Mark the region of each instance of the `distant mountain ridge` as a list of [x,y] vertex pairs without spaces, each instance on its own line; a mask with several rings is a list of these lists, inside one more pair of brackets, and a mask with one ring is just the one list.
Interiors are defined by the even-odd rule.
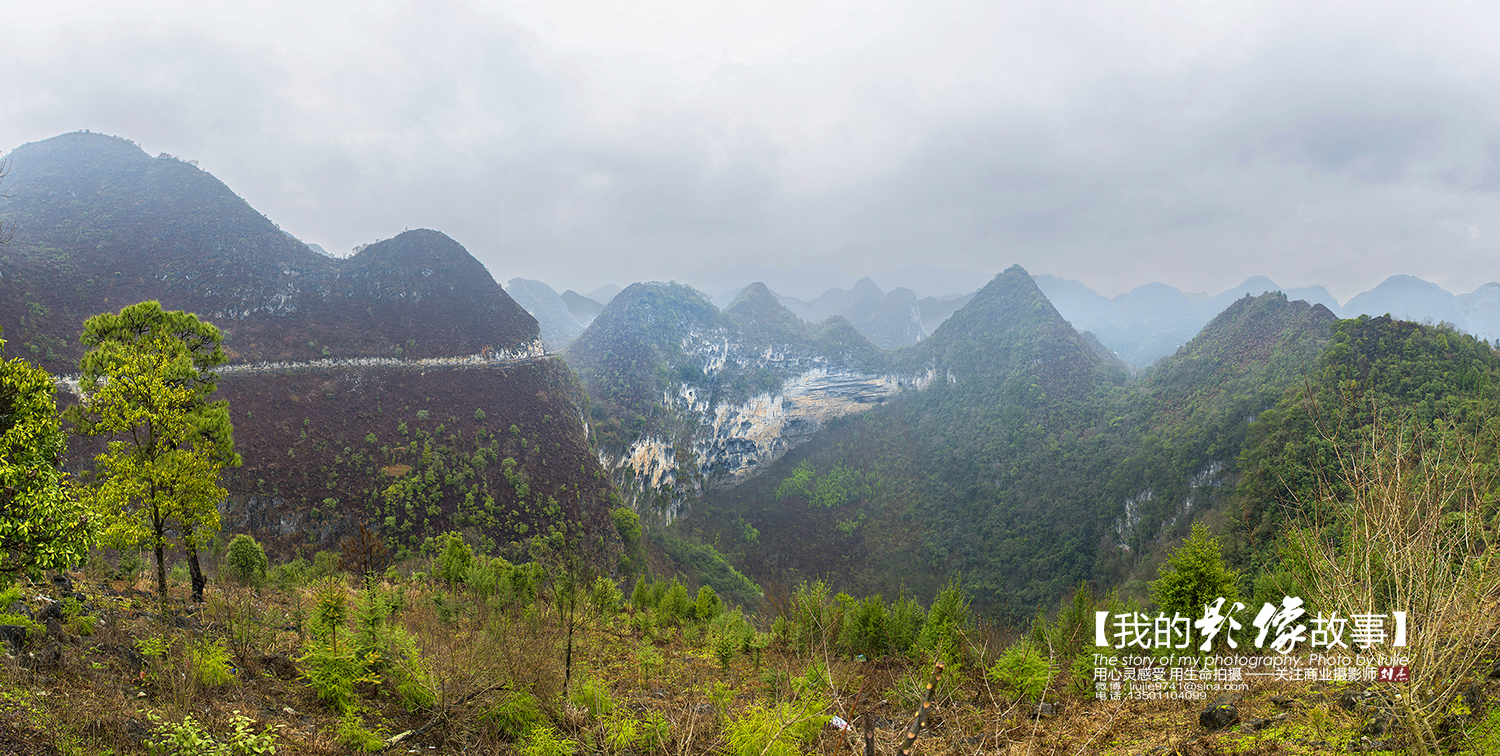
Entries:
[[1280,290],[1291,299],[1322,305],[1339,317],[1391,315],[1396,318],[1416,322],[1447,323],[1490,343],[1500,337],[1500,283],[1486,284],[1470,294],[1454,295],[1434,284],[1406,275],[1392,276],[1373,289],[1359,294],[1342,305],[1322,286],[1287,288],[1259,275],[1219,294],[1197,302],[1173,287],[1161,283],[1146,284],[1109,300],[1078,282],[1044,274],[1036,276],[1037,284],[1077,329],[1090,331],[1132,366],[1140,369],[1173,352],[1237,298]]
[[[1165,283],[1143,284],[1110,300],[1076,281],[1039,273],[1034,280],[1056,308],[1079,332],[1086,332],[1135,370],[1143,369],[1185,344],[1207,323],[1240,297],[1279,291],[1293,299],[1321,305],[1340,317],[1387,314],[1415,322],[1449,323],[1490,343],[1500,338],[1500,283],[1489,283],[1468,294],[1454,295],[1431,283],[1410,276],[1396,275],[1341,305],[1324,286],[1287,288],[1264,276],[1256,276],[1215,295],[1185,293]],[[974,296],[974,292],[914,297],[902,286],[884,292],[877,281],[900,282],[904,273],[930,290],[968,283],[976,273],[917,267],[863,277],[846,289],[834,286],[807,300],[787,295],[768,284],[780,303],[807,322],[818,323],[830,315],[842,315],[875,344],[886,349],[898,349],[924,339]],[[598,302],[569,291],[564,297],[575,322],[585,327],[603,306]],[[806,282],[794,283],[789,276],[798,269],[775,269],[762,266],[742,266],[714,279],[723,281],[736,271],[772,273],[785,284],[806,288]],[[744,288],[731,288],[712,298],[715,305],[726,308]],[[808,268],[815,279],[829,280],[832,270]]]
[[419,229],[364,247],[349,258],[337,259],[318,254],[277,227],[210,174],[167,155],[151,158],[128,140],[80,131],[25,145],[12,151],[0,217],[18,226],[15,237],[0,257],[0,323],[14,346],[30,349],[47,369],[68,373],[81,353],[75,337],[83,319],[98,312],[149,299],[208,318],[226,330],[230,361],[314,359],[329,356],[447,356],[521,347],[539,336],[537,322],[505,293],[478,261],[456,242],[439,232]]

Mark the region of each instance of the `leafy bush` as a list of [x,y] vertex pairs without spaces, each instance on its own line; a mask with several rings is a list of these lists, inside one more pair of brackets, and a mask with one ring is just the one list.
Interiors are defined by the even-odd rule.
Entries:
[[617,531],[628,546],[637,542],[643,533],[638,513],[627,507],[618,507],[611,511],[612,519]]
[[436,572],[437,576],[453,585],[462,583],[470,566],[474,559],[473,553],[468,545],[463,539],[462,535],[456,532],[449,532],[441,538],[442,545]]
[[226,557],[226,571],[229,578],[243,585],[260,585],[267,576],[268,562],[264,549],[253,537],[245,534],[238,534],[230,543]]
[[232,733],[222,742],[216,740],[208,733],[189,715],[184,717],[183,722],[161,724],[159,716],[150,710],[145,714],[153,723],[158,725],[159,738],[147,740],[152,753],[164,756],[267,756],[276,754],[274,729],[268,725],[262,732],[257,733],[251,730],[252,720],[236,711],[232,719]]
[[966,639],[969,611],[969,598],[955,579],[937,597],[927,615],[918,638],[919,645],[924,652],[935,655],[951,668],[950,673],[967,662],[969,655]]
[[189,642],[187,649],[189,664],[193,674],[204,687],[212,687],[229,684],[234,681],[233,668],[230,662],[230,656],[222,640],[210,642],[204,638]]
[[1031,702],[1038,702],[1051,679],[1051,670],[1047,661],[1038,651],[1029,644],[1024,642],[1012,645],[988,671],[987,676],[1007,692]]
[[664,625],[668,623],[679,623],[690,617],[693,605],[689,599],[685,587],[674,578],[658,605],[658,618]]
[[542,722],[543,717],[538,700],[531,693],[524,691],[514,691],[500,702],[489,709],[482,718],[493,725],[504,737],[513,740],[518,739]]
[[700,622],[708,622],[718,617],[722,609],[722,603],[716,592],[709,585],[702,585],[698,591],[693,606],[692,613],[695,619]]
[[578,742],[561,738],[555,730],[548,726],[540,726],[532,729],[520,750],[523,756],[570,756],[578,750]]
[[727,744],[726,752],[732,756],[797,756],[803,752],[802,748],[812,746],[829,717],[820,714],[827,706],[827,700],[814,696],[808,696],[796,702],[785,702],[771,708],[756,705],[747,707],[725,727],[724,733]]
[[591,676],[586,676],[576,682],[573,687],[570,699],[574,706],[588,711],[592,717],[599,718],[605,717],[614,709],[615,703],[607,686],[601,681]]

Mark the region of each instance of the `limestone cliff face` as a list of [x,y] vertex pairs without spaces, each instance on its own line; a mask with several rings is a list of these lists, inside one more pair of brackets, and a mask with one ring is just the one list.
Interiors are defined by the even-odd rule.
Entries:
[[[681,346],[691,365],[702,371],[702,380],[672,382],[659,398],[659,404],[673,419],[666,431],[645,434],[619,453],[600,450],[600,463],[613,474],[623,493],[637,504],[652,500],[669,521],[684,513],[683,504],[706,489],[729,487],[753,476],[816,433],[831,419],[863,412],[905,391],[921,390],[940,376],[935,368],[912,374],[870,370],[803,349],[753,346],[736,340],[723,329],[694,335]],[[721,379],[748,372],[775,375],[778,387],[739,397],[722,385]]]

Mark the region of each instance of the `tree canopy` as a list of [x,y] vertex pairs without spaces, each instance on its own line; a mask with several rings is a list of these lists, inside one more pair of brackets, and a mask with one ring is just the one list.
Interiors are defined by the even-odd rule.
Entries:
[[1205,606],[1222,597],[1232,604],[1238,597],[1238,576],[1225,566],[1218,539],[1202,524],[1194,524],[1190,536],[1161,566],[1158,579],[1150,584],[1152,597],[1162,612],[1170,614],[1180,613],[1188,617],[1202,616]]
[[69,477],[58,468],[66,439],[60,428],[52,376],[16,357],[0,363],[0,580],[7,580],[19,573],[47,569],[61,569],[84,560],[96,539],[95,522],[79,499]]
[[150,542],[156,553],[159,593],[166,593],[164,551],[174,533],[181,541],[193,573],[194,599],[200,598],[204,581],[196,552],[219,528],[218,504],[227,494],[217,481],[221,468],[241,463],[234,450],[227,403],[207,401],[216,388],[213,367],[224,362],[219,329],[189,313],[163,310],[158,302],[148,301],[124,308],[120,313],[95,315],[85,323],[81,340],[89,349],[82,360],[80,386],[84,401],[67,412],[78,434],[109,438],[108,451],[97,456],[91,500],[104,517],[104,539],[117,547]]

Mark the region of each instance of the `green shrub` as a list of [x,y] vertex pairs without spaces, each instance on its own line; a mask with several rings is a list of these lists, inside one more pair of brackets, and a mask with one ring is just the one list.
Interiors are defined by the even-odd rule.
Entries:
[[[69,597],[63,600],[61,609],[63,623],[71,633],[81,636],[89,636],[93,634],[98,620],[96,616],[86,614],[80,601],[75,597]],[[0,601],[0,606],[10,606],[9,602]]]
[[312,565],[300,556],[287,563],[270,568],[266,578],[270,584],[283,591],[288,591],[305,585],[311,576]]
[[1189,617],[1201,616],[1205,606],[1224,596],[1226,605],[1232,605],[1238,598],[1238,574],[1225,566],[1219,542],[1203,524],[1193,524],[1190,535],[1179,548],[1175,550],[1159,568],[1159,578],[1149,584],[1152,598],[1162,612],[1170,616],[1179,613]]
[[146,715],[158,731],[159,737],[147,740],[151,752],[163,756],[268,756],[276,753],[274,728],[268,726],[261,732],[257,733],[251,730],[252,720],[236,711],[231,720],[232,732],[225,740],[217,741],[208,733],[189,715],[184,717],[183,722],[162,724],[158,715],[148,710]]
[[225,560],[226,573],[229,578],[243,585],[259,586],[265,579],[268,569],[268,561],[263,547],[251,536],[239,533],[230,543]]
[[726,720],[735,697],[734,689],[727,685],[722,681],[715,681],[710,685],[706,687],[705,692],[711,703],[716,714],[720,721]]
[[460,533],[450,531],[441,538],[442,544],[436,571],[437,576],[454,586],[462,583],[470,566],[474,560],[472,551]]
[[394,592],[383,593],[377,585],[356,594],[355,631],[352,641],[355,658],[366,660],[364,675],[386,679],[395,688],[397,697],[408,710],[427,709],[436,702],[435,686],[413,639],[403,626],[387,621],[400,602],[400,595]]
[[693,606],[693,617],[700,622],[708,622],[719,616],[722,609],[722,603],[716,592],[709,585],[702,585],[698,591]]
[[781,703],[773,708],[755,705],[747,707],[725,727],[724,734],[727,745],[725,752],[731,756],[800,756],[803,747],[811,747],[829,718],[821,714],[828,701],[817,697],[808,697],[803,701]]
[[622,710],[603,722],[604,743],[607,752],[620,753],[639,751],[648,753],[656,751],[665,744],[670,733],[670,729],[663,715],[658,712],[649,710],[642,713],[640,720],[632,716],[626,711]]
[[319,582],[314,591],[315,604],[312,625],[313,633],[319,637],[330,636],[333,646],[337,647],[339,631],[343,630],[349,616],[347,585],[340,579],[329,577]]
[[595,613],[602,617],[611,617],[618,611],[623,598],[623,594],[613,580],[602,576],[595,580],[590,593],[590,603]]
[[187,648],[189,662],[192,672],[204,687],[213,687],[232,683],[234,679],[229,653],[222,640],[210,642],[205,639],[190,641]]
[[471,591],[477,593],[481,598],[499,597],[501,606],[509,603],[512,595],[512,586],[510,576],[512,565],[503,558],[488,558],[480,554],[475,556],[465,572],[462,581]]
[[622,714],[607,720],[603,723],[604,739],[606,747],[609,751],[618,753],[632,749],[640,738],[640,722],[627,714]]
[[527,736],[525,744],[519,749],[524,756],[571,756],[578,750],[578,742],[562,738],[550,726],[539,726],[532,729]]
[[832,639],[830,634],[835,632],[834,610],[829,598],[829,588],[822,580],[811,583],[800,583],[792,595],[791,615],[787,630],[790,639],[799,653],[809,653],[829,648],[829,641],[838,639],[835,633]]
[[841,644],[845,653],[853,655],[864,655],[868,658],[872,659],[885,654],[890,645],[887,628],[887,611],[882,597],[877,594],[858,603],[843,624]]
[[612,519],[617,531],[628,546],[638,541],[643,533],[640,522],[639,515],[627,507],[618,507],[612,511]]
[[145,568],[145,561],[138,550],[132,549],[124,552],[120,555],[117,571],[121,579],[133,583]]
[[21,586],[14,585],[9,588],[0,591],[0,624],[16,625],[26,627],[28,638],[35,637],[45,633],[45,627],[23,614],[13,614],[7,613],[11,606],[19,600],[23,592]]
[[633,610],[638,612],[644,610],[654,608],[650,587],[645,577],[642,576],[637,578],[631,594],[631,605]]
[[926,612],[914,598],[907,596],[892,605],[887,616],[887,631],[889,646],[892,652],[898,655],[909,656],[915,647],[926,621]]
[[534,727],[541,723],[541,704],[536,697],[524,690],[514,690],[500,702],[490,707],[481,718],[494,726],[496,730],[508,739],[516,739],[528,732]]
[[381,736],[365,728],[362,719],[356,708],[351,707],[343,713],[337,732],[337,740],[346,747],[366,752],[376,752],[384,749],[385,741]]
[[648,679],[660,674],[665,665],[665,657],[652,645],[642,645],[635,653],[636,661],[640,667],[641,677]]
[[680,582],[674,579],[657,605],[658,609],[658,618],[663,624],[674,623],[679,623],[689,618],[693,605],[689,599],[685,588]]
[[1023,642],[1012,645],[988,671],[986,675],[1008,693],[1030,702],[1038,702],[1051,679],[1051,671],[1047,659],[1028,643]]
[[607,686],[601,681],[591,676],[586,676],[574,683],[570,698],[573,705],[581,709],[586,709],[593,718],[600,718],[607,716],[615,708],[615,703]]
[[713,654],[724,669],[729,669],[734,657],[739,650],[740,645],[737,639],[726,634],[712,634],[710,638],[710,646]]
[[527,691],[513,691],[504,699],[489,709],[482,718],[494,726],[501,735],[511,740],[516,740],[542,722],[543,717],[538,700]]
[[379,679],[367,675],[365,671],[367,659],[358,658],[347,646],[343,649],[336,649],[331,643],[315,640],[308,644],[306,652],[297,660],[303,671],[303,675],[316,694],[336,711],[346,714],[355,708],[355,684],[362,682],[378,683]]
[[750,650],[755,636],[755,631],[739,611],[729,611],[721,614],[709,624],[709,645],[716,659],[727,669],[736,653]]
[[968,628],[969,600],[967,595],[955,579],[937,597],[928,613],[918,638],[918,644],[925,653],[936,656],[950,667],[950,674],[956,672],[957,668],[966,664],[969,658],[966,636]]

